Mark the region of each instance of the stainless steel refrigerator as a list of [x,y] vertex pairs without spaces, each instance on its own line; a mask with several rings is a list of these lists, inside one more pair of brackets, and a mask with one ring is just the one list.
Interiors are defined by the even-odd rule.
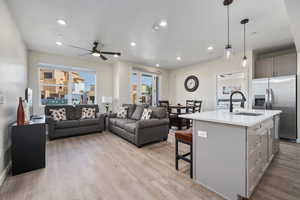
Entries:
[[278,110],[282,110],[282,114],[280,116],[280,124],[279,137],[285,139],[297,140],[297,138],[297,79],[296,74],[291,76],[283,76],[270,78],[256,79],[252,80],[253,109],[263,109]]

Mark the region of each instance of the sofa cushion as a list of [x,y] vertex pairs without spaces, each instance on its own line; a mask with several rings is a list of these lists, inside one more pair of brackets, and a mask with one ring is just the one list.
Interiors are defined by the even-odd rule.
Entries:
[[129,132],[134,134],[136,129],[136,123],[128,123],[124,125],[123,128],[124,129]]
[[127,118],[131,119],[129,118],[131,118],[133,113],[134,113],[136,106],[135,104],[124,104],[121,106],[124,106],[128,108]]
[[58,129],[71,128],[75,127],[79,127],[80,125],[78,120],[67,120],[63,121],[57,121],[56,124],[56,128]]
[[109,118],[109,124],[115,126],[116,124],[116,120],[117,122],[118,118]]
[[131,117],[131,119],[138,120],[140,120],[145,107],[147,106],[144,105],[137,105],[134,112]]
[[167,109],[164,107],[151,107],[153,106],[149,107],[150,110],[151,108],[152,112],[151,118],[155,118],[160,119],[167,118]]
[[79,125],[82,126],[88,126],[95,125],[99,125],[100,123],[99,119],[82,119],[80,120],[79,121]]

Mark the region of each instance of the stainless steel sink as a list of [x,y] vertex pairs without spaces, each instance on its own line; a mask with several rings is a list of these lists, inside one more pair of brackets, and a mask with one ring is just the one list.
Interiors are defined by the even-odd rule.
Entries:
[[252,116],[258,116],[263,115],[261,113],[257,113],[245,112],[240,112],[238,113],[234,113],[234,115],[239,115]]

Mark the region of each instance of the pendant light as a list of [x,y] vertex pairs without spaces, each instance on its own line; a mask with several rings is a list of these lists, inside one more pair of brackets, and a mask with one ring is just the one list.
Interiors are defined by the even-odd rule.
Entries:
[[244,26],[244,55],[242,59],[242,66],[245,67],[246,67],[248,62],[246,54],[246,25],[249,21],[249,19],[245,18],[247,19],[243,19],[240,23]]
[[233,0],[224,0],[223,5],[227,7],[227,43],[225,47],[225,55],[226,59],[230,59],[230,58],[232,54],[232,45],[230,43],[230,27],[229,12],[229,7],[233,2]]

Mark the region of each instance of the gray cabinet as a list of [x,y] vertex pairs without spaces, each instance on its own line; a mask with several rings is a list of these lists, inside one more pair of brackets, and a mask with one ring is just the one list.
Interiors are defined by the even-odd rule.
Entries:
[[290,53],[286,54],[273,56],[262,57],[257,60],[255,64],[255,78],[263,78],[281,76],[293,75],[297,74],[297,54],[295,53]]
[[269,58],[266,58],[260,59],[256,61],[255,72],[255,78],[261,78],[272,77],[273,69],[273,57]]
[[297,74],[297,56],[296,52],[291,54],[282,55],[274,57],[273,72],[273,76],[282,76],[293,75]]
[[248,180],[247,187],[247,197],[250,197],[253,192],[255,188],[258,184],[265,171],[274,157],[273,150],[273,146],[274,136],[273,132],[274,124],[274,119],[269,119],[253,127],[248,128],[247,131],[247,182]]

